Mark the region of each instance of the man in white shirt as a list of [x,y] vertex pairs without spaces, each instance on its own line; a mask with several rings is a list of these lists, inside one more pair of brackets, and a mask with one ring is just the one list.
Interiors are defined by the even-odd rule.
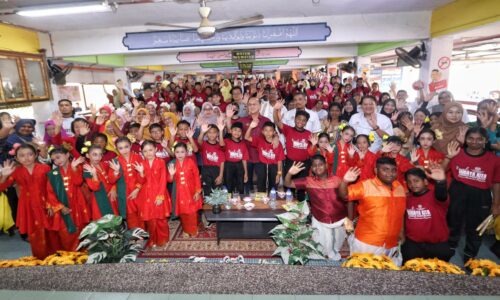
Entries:
[[371,144],[369,150],[376,154],[381,149],[384,135],[393,136],[393,129],[391,121],[389,118],[376,112],[376,99],[372,96],[367,95],[363,97],[360,104],[362,112],[354,114],[348,124],[356,130],[356,135],[363,134],[368,135],[372,132],[374,133],[375,139]]
[[306,108],[307,99],[305,94],[301,93],[294,94],[295,108],[285,113],[284,117],[283,122],[289,126],[295,127],[295,115],[297,110],[304,110],[309,113],[310,117],[304,129],[311,131],[309,132],[316,133],[321,132],[321,125],[320,121],[316,112]]
[[[279,97],[279,92],[276,88],[272,88],[269,92],[268,101],[262,100],[261,98],[261,108],[260,113],[275,123],[273,114],[274,110],[273,108],[277,101]],[[281,109],[281,116],[283,120],[285,114],[288,110],[283,106]]]
[[74,113],[72,105],[72,102],[68,99],[62,99],[58,101],[58,107],[60,112],[61,112],[63,120],[62,126],[62,130],[64,130],[66,136],[70,137],[74,136],[73,132],[71,130],[71,123],[73,122],[74,118]]

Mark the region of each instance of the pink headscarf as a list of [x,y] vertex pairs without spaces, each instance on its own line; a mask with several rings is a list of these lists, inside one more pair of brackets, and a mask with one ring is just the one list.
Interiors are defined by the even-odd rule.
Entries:
[[61,136],[64,131],[65,130],[61,130],[61,132],[57,135],[53,137],[50,137],[47,132],[47,127],[50,126],[54,126],[56,125],[54,121],[52,120],[47,120],[44,125],[45,130],[44,137],[44,141],[47,146],[54,145],[60,145],[61,143]]

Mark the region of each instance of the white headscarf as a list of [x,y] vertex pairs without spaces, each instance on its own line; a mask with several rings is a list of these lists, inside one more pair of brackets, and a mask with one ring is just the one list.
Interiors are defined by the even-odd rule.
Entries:
[[[194,106],[193,102],[187,102],[183,107],[182,116],[182,120],[184,120],[190,123],[191,128],[192,127],[194,123],[196,118],[195,113],[195,104]],[[189,108],[190,108],[191,113],[189,114],[186,113],[186,109]]]

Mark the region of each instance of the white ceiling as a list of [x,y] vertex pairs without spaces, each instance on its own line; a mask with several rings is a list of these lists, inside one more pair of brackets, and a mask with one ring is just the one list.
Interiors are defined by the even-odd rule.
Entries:
[[[319,0],[319,4],[314,4],[312,0],[207,0],[207,5],[213,9],[209,20],[215,21],[230,20],[251,16],[260,13],[266,18],[297,18],[296,22],[300,22],[300,17],[361,14],[412,11],[430,11],[437,7],[453,1],[454,0]],[[200,19],[197,11],[198,5],[198,0],[168,0],[164,1],[152,0],[148,1],[140,0],[115,0],[121,2],[116,13],[101,13],[51,17],[31,18],[14,15],[0,15],[0,20],[19,25],[47,31],[77,30],[141,25],[147,22],[192,23],[198,23]],[[4,11],[27,6],[61,3],[83,2],[76,0],[0,0],[0,10]],[[130,2],[156,2],[154,3],[140,3],[130,4]]]

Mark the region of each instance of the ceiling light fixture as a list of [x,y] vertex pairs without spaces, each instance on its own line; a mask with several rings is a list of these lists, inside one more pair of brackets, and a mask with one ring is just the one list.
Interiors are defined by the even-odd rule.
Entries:
[[60,15],[65,15],[87,13],[107,12],[111,12],[116,10],[116,4],[109,5],[107,0],[102,2],[83,2],[60,5],[41,6],[37,6],[22,8],[16,11],[17,15],[28,17],[40,17]]

